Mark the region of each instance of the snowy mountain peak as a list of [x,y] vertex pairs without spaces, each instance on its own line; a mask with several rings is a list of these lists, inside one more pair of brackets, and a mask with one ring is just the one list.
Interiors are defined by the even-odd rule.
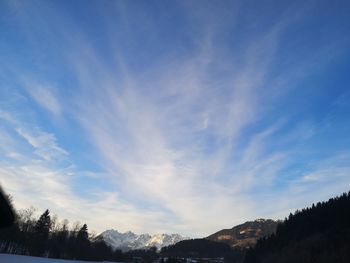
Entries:
[[159,251],[163,247],[167,246],[172,245],[178,242],[190,238],[185,238],[178,234],[154,234],[156,235],[142,234],[138,235],[130,231],[123,233],[116,231],[118,230],[111,229],[107,230],[100,234],[105,242],[110,246],[115,249],[120,249],[124,251],[137,249],[141,249],[145,248],[156,247]]

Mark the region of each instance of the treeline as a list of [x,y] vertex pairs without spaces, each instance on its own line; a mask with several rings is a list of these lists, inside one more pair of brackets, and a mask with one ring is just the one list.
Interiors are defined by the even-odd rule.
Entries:
[[235,249],[231,248],[228,244],[220,242],[213,241],[206,239],[192,239],[190,240],[184,240],[177,243],[171,246],[166,247],[162,248],[160,253],[163,258],[165,257],[170,258],[172,262],[182,262],[184,258],[224,258],[224,262],[241,262],[244,255],[245,251],[244,249]]
[[80,225],[77,223],[70,229],[68,225],[68,220],[64,220],[60,223],[55,215],[52,218],[48,209],[36,220],[33,209],[22,210],[17,213],[15,223],[10,227],[0,229],[0,253],[6,253],[44,257],[64,259],[71,259],[95,261],[100,261],[104,260],[113,261],[121,261],[126,260],[131,256],[124,254],[118,250],[114,251],[99,237],[89,235],[87,224]]
[[268,238],[259,240],[254,249],[251,249],[247,252],[244,263],[292,263],[296,262],[301,263],[309,263],[313,262],[324,263],[329,262],[346,263],[350,262],[350,192],[337,197],[329,199],[327,202],[320,202],[307,208],[289,215],[282,223],[278,225],[276,233]]
[[202,239],[186,240],[162,249],[159,254],[155,249],[131,251],[123,253],[119,250],[113,251],[100,237],[89,234],[87,225],[73,224],[70,228],[67,220],[59,222],[56,216],[51,216],[48,209],[38,218],[35,218],[33,209],[28,209],[17,212],[15,224],[10,227],[0,229],[0,253],[8,253],[65,259],[72,259],[98,261],[109,261],[152,262],[160,257],[172,259],[168,262],[182,262],[184,258],[224,258],[225,262],[238,263],[309,263],[313,262],[324,263],[328,262],[346,263],[350,262],[350,192],[324,202],[321,202],[291,214],[281,223],[277,227],[276,233],[268,237],[259,240],[254,248],[246,249],[231,248],[228,244]]

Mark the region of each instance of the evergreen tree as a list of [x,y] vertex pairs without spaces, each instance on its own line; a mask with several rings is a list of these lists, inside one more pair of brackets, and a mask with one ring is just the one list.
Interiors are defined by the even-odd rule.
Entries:
[[[77,259],[99,261],[107,260],[110,261],[120,261],[131,260],[132,256],[127,255],[118,250],[113,250],[106,244],[101,236],[96,237],[91,239],[89,235],[87,225],[80,226],[79,223],[74,224],[71,230],[69,229],[68,220],[64,220],[61,224],[56,223],[56,227],[53,226],[53,221],[48,210],[43,213],[37,221],[34,217],[34,208],[19,211],[15,223],[10,227],[4,228],[0,228],[0,253],[21,254],[35,256],[43,256],[52,258],[71,259]],[[144,257],[148,257],[145,253]]]
[[76,239],[77,259],[83,260],[87,260],[89,257],[89,253],[90,243],[89,239],[88,228],[86,224],[84,224],[79,230]]
[[12,226],[15,220],[15,217],[12,206],[12,198],[4,193],[0,186],[0,227],[8,227]]
[[302,209],[301,211],[297,210],[294,214],[290,214],[288,218],[281,224],[277,228],[276,234],[264,239],[259,240],[254,249],[248,250],[244,263],[307,263],[316,262],[320,263],[327,262],[348,263],[350,258],[350,192],[337,197],[329,199],[327,202],[318,202],[315,206],[314,204],[309,208]]
[[84,242],[88,241],[88,237],[89,237],[88,233],[88,229],[86,224],[84,224],[80,229],[77,236],[78,242]]
[[45,210],[45,211],[40,217],[36,223],[34,229],[34,240],[35,240],[33,248],[33,255],[40,256],[42,256],[47,249],[47,243],[49,236],[49,235],[51,228],[51,222],[50,213],[48,209]]
[[51,220],[50,213],[48,209],[45,210],[45,211],[40,217],[36,223],[35,227],[35,231],[38,233],[41,233],[46,235],[47,237],[51,228]]

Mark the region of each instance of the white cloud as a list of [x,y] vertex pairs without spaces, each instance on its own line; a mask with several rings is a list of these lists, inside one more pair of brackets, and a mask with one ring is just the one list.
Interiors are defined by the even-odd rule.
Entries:
[[[134,72],[128,68],[121,58],[117,60],[122,64],[115,68],[106,67],[93,48],[88,46],[85,42],[78,45],[83,52],[75,52],[75,56],[70,58],[80,85],[80,90],[76,93],[74,102],[78,105],[72,107],[71,111],[91,136],[91,141],[102,156],[104,166],[120,195],[125,197],[138,211],[142,206],[155,207],[160,211],[169,213],[168,219],[174,231],[189,234],[199,233],[205,235],[224,227],[228,227],[259,215],[275,214],[279,207],[281,211],[302,203],[287,201],[296,192],[288,190],[280,201],[282,205],[267,209],[271,205],[259,206],[261,200],[267,201],[278,198],[278,194],[267,194],[278,180],[278,175],[289,163],[288,153],[279,149],[271,150],[272,137],[287,122],[278,120],[274,123],[269,122],[249,135],[245,133],[249,127],[266,115],[276,99],[284,93],[280,91],[276,94],[276,87],[270,85],[281,81],[280,76],[272,77],[269,71],[277,49],[280,35],[286,24],[284,20],[268,32],[263,33],[242,51],[244,59],[237,65],[227,60],[216,61],[217,57],[221,58],[225,56],[212,48],[216,45],[208,44],[190,57],[182,58],[169,57],[159,63],[155,62],[142,72]],[[209,77],[214,64],[216,72],[222,70],[227,73],[221,78]],[[315,130],[309,130],[300,140],[306,140],[313,136]],[[165,223],[154,224],[155,231],[162,229]],[[281,139],[291,142],[295,137]],[[299,133],[293,129],[290,133]],[[136,226],[130,224],[131,229]]]
[[55,92],[54,88],[48,85],[40,84],[34,82],[30,84],[32,85],[27,86],[27,90],[30,95],[39,105],[55,115],[58,116],[60,115],[62,111],[61,106],[58,99],[57,98],[57,94],[55,94]]
[[[7,192],[13,196],[15,205],[17,209],[27,208],[31,206],[37,207],[39,213],[47,208],[62,218],[67,218],[72,222],[77,221],[86,222],[91,230],[100,231],[117,226],[122,231],[130,230],[130,224],[134,225],[133,231],[140,231],[146,228],[151,228],[153,223],[167,217],[164,213],[157,211],[150,211],[140,210],[122,200],[117,193],[89,186],[94,190],[83,197],[79,191],[84,190],[78,185],[85,181],[84,177],[92,178],[98,180],[105,180],[103,173],[86,172],[78,171],[70,164],[59,162],[64,157],[69,153],[58,145],[54,135],[46,133],[38,128],[18,127],[21,121],[7,112],[8,118],[1,124],[7,124],[9,129],[15,131],[27,141],[17,141],[15,132],[0,137],[0,142],[11,141],[17,143],[9,143],[6,148],[2,148],[1,155],[5,158],[0,161],[0,182]],[[33,147],[32,152],[24,151],[28,143]],[[4,133],[3,127],[0,126],[0,134]],[[44,159],[38,159],[36,155],[40,155]]]
[[270,216],[277,219],[282,219],[290,213],[292,213],[296,210],[311,206],[314,203],[320,202],[349,191],[350,177],[349,175],[350,171],[350,152],[344,152],[330,157],[318,160],[313,162],[309,162],[308,172],[306,172],[297,178],[298,174],[288,179],[284,179],[283,183],[284,185],[274,189],[274,192],[263,192],[264,196],[260,197],[260,205],[264,207],[261,211],[263,217]]
[[[205,50],[185,59],[170,58],[160,64],[155,63],[150,69],[140,73],[130,71],[124,66],[121,75],[116,69],[105,67],[93,49],[85,45],[79,45],[80,52],[76,52],[70,64],[75,65],[75,72],[80,82],[80,88],[75,97],[76,107],[72,106],[71,110],[90,135],[92,142],[103,158],[103,165],[118,189],[119,193],[139,209],[141,205],[156,207],[161,211],[166,211],[174,218],[169,218],[174,231],[190,234],[198,233],[209,234],[221,227],[227,227],[253,216],[254,203],[247,193],[257,185],[268,185],[283,165],[283,153],[262,155],[263,139],[248,138],[250,146],[242,158],[238,156],[238,146],[246,128],[260,117],[265,109],[260,107],[260,103],[269,98],[269,91],[265,88],[268,82],[266,78],[268,67],[278,39],[278,32],[274,29],[269,38],[264,37],[260,49],[255,45],[247,48],[246,61],[238,68],[234,67],[229,77],[220,80],[204,77],[210,73],[212,63],[216,63],[214,51]],[[219,69],[227,70],[227,66],[232,67],[228,61],[220,61]],[[153,227],[156,231],[162,228],[162,223]],[[274,132],[258,136],[266,138]],[[206,149],[211,137],[213,140],[212,144]]]
[[16,128],[16,132],[22,137],[35,149],[35,153],[39,156],[48,161],[55,159],[59,159],[68,155],[68,152],[63,149],[57,145],[55,135],[41,131],[37,128],[30,131],[23,128]]
[[[89,178],[100,179],[116,189],[112,193],[100,188],[86,197],[74,188],[76,171],[70,167],[58,165],[60,159],[69,158],[68,151],[59,146],[54,134],[24,126],[0,110],[0,118],[12,124],[27,146],[31,144],[31,155],[18,155],[19,149],[13,146],[19,143],[0,130],[0,140],[6,142],[5,156],[12,160],[0,162],[0,177],[5,185],[15,196],[20,207],[36,204],[42,208],[49,207],[64,217],[86,220],[93,229],[100,230],[111,227],[123,230],[180,232],[189,235],[204,235],[261,215],[267,216],[299,206],[310,194],[306,191],[316,182],[330,182],[330,169],[314,167],[299,182],[290,182],[280,188],[285,192],[268,192],[278,181],[278,175],[289,163],[288,152],[273,148],[275,140],[271,139],[284,124],[279,124],[279,120],[260,122],[274,106],[274,102],[293,85],[288,85],[310,69],[313,64],[300,62],[296,68],[290,68],[278,76],[271,76],[271,66],[275,61],[280,37],[289,22],[289,16],[285,15],[285,19],[265,32],[256,34],[239,49],[226,54],[224,45],[220,42],[223,19],[210,19],[209,24],[196,21],[199,25],[206,24],[202,32],[192,32],[195,46],[187,56],[170,53],[161,58],[156,58],[140,70],[138,66],[128,68],[128,61],[123,59],[116,43],[109,43],[115,50],[107,50],[110,59],[108,65],[89,39],[82,36],[82,31],[69,24],[69,20],[59,19],[57,35],[64,40],[64,66],[68,65],[76,85],[70,94],[73,96],[60,102],[57,90],[52,85],[27,81],[26,90],[38,104],[56,116],[60,116],[63,110],[78,120],[89,136],[89,141],[97,150],[100,163],[106,170],[100,173],[85,172]],[[292,128],[290,136],[283,138],[284,143],[294,141],[296,136],[306,141],[318,131],[307,124]],[[342,183],[347,182],[345,172],[349,171],[343,168],[335,173]],[[41,23],[40,32],[50,29],[45,18],[40,16],[37,20]],[[202,10],[196,10],[196,20],[207,19]],[[122,11],[123,23],[129,24],[128,18]],[[334,184],[332,190],[341,189],[340,184]],[[326,193],[325,185],[316,184]],[[111,34],[110,39],[121,39]],[[283,91],[278,90],[282,85]]]

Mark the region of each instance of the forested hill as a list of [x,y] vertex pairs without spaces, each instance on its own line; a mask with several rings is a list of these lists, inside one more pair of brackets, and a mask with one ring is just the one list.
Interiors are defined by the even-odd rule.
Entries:
[[162,256],[169,257],[185,258],[190,257],[199,257],[210,258],[223,257],[231,252],[231,247],[227,244],[208,240],[204,239],[192,239],[181,241],[173,245],[166,247],[162,248],[161,252]]
[[223,229],[205,238],[199,239],[192,239],[178,242],[174,245],[169,246],[162,249],[161,253],[163,257],[188,258],[217,258],[224,257],[226,262],[242,262],[247,247],[254,246],[258,239],[262,237],[268,236],[275,232],[278,222],[270,219],[256,219],[258,220],[246,222],[229,229]]
[[232,247],[239,248],[243,248],[252,247],[256,244],[257,240],[263,237],[267,237],[274,233],[275,233],[278,223],[279,222],[269,219],[258,219],[254,221],[249,221],[242,224],[236,226],[230,229],[224,229],[217,232],[205,238],[212,241],[222,242],[228,244]]
[[320,202],[307,208],[290,215],[283,223],[278,225],[276,234],[264,239],[259,240],[254,249],[250,249],[246,255],[244,263],[307,263],[311,262],[324,263],[328,262],[346,263],[350,262],[350,192],[339,197],[333,198],[325,202]]

